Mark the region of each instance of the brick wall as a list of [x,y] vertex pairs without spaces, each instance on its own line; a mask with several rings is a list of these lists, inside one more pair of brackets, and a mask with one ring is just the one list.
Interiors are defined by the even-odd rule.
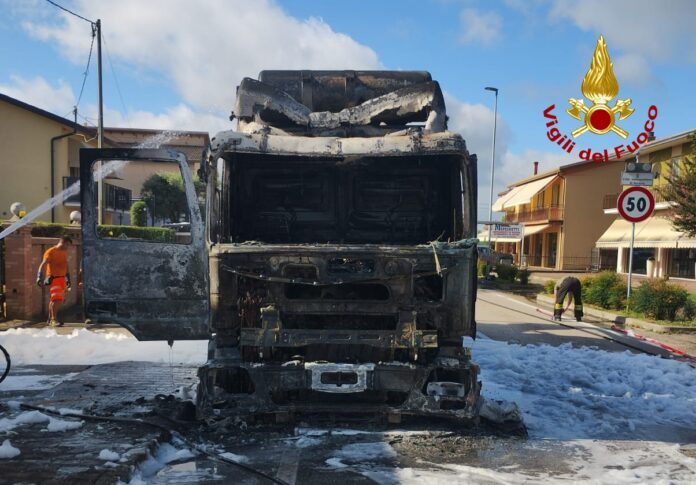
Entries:
[[[4,239],[5,292],[5,310],[7,319],[32,320],[46,319],[49,293],[48,288],[36,286],[36,274],[45,250],[58,243],[58,238],[35,237],[31,235],[31,226],[25,226],[11,234]],[[73,239],[73,245],[69,249],[69,267],[73,285],[72,291],[66,293],[66,299],[63,309],[68,310],[76,305],[81,304],[81,291],[77,284],[79,264],[81,256],[80,228],[70,228],[66,230]]]

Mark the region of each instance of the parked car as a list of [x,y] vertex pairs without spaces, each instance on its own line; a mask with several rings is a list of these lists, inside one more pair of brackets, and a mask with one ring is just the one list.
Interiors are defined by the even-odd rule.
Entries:
[[512,265],[514,261],[514,257],[512,254],[493,251],[487,246],[478,246],[479,260],[489,264],[494,268],[499,264],[505,264]]

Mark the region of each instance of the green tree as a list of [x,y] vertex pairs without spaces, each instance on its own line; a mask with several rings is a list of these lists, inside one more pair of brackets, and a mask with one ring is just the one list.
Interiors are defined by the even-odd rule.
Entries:
[[[189,220],[189,210],[184,187],[183,178],[179,172],[161,172],[152,175],[145,181],[141,190],[141,196],[154,217],[158,217],[167,219],[171,222],[179,222],[183,214],[185,220]],[[193,177],[194,188],[200,205],[201,195],[205,193],[205,184],[199,180],[198,176]]]
[[133,203],[130,209],[130,213],[131,221],[132,225],[140,227],[145,227],[147,224],[147,206],[144,201],[140,200]]
[[186,214],[188,211],[186,198],[181,174],[173,172],[161,172],[152,175],[145,181],[141,190],[141,196],[149,209],[154,218],[158,217],[167,219],[172,222],[178,222],[181,214]]
[[692,149],[691,154],[683,157],[683,169],[677,174],[668,176],[668,184],[657,190],[668,200],[677,203],[672,212],[671,221],[676,230],[686,233],[691,237],[696,237],[696,133],[691,134],[691,143]]

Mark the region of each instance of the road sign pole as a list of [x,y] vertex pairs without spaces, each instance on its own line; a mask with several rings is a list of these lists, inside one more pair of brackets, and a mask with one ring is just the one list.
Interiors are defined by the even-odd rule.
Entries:
[[632,227],[631,238],[629,252],[629,263],[627,285],[627,311],[629,310],[630,304],[631,291],[632,279],[632,268],[634,247],[635,235],[635,222],[633,222]]

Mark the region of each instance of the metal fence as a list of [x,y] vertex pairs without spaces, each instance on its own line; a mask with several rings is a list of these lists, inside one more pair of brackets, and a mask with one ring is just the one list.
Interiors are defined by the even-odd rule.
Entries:
[[[104,199],[104,208],[109,209],[127,211],[130,209],[132,196],[132,191],[124,188],[112,185],[104,182],[103,187],[104,191],[103,195]],[[79,205],[81,201],[79,191],[78,193],[70,196],[64,197],[63,203],[70,203]],[[63,189],[65,189],[80,180],[78,177],[63,177]]]
[[[589,256],[570,256],[562,258],[560,268],[561,271],[565,270],[598,271],[604,269],[615,269],[616,261],[614,258],[613,265],[608,261],[603,262],[599,253],[594,253]],[[525,255],[527,266],[539,268],[556,269],[559,261],[553,257],[537,255]]]

